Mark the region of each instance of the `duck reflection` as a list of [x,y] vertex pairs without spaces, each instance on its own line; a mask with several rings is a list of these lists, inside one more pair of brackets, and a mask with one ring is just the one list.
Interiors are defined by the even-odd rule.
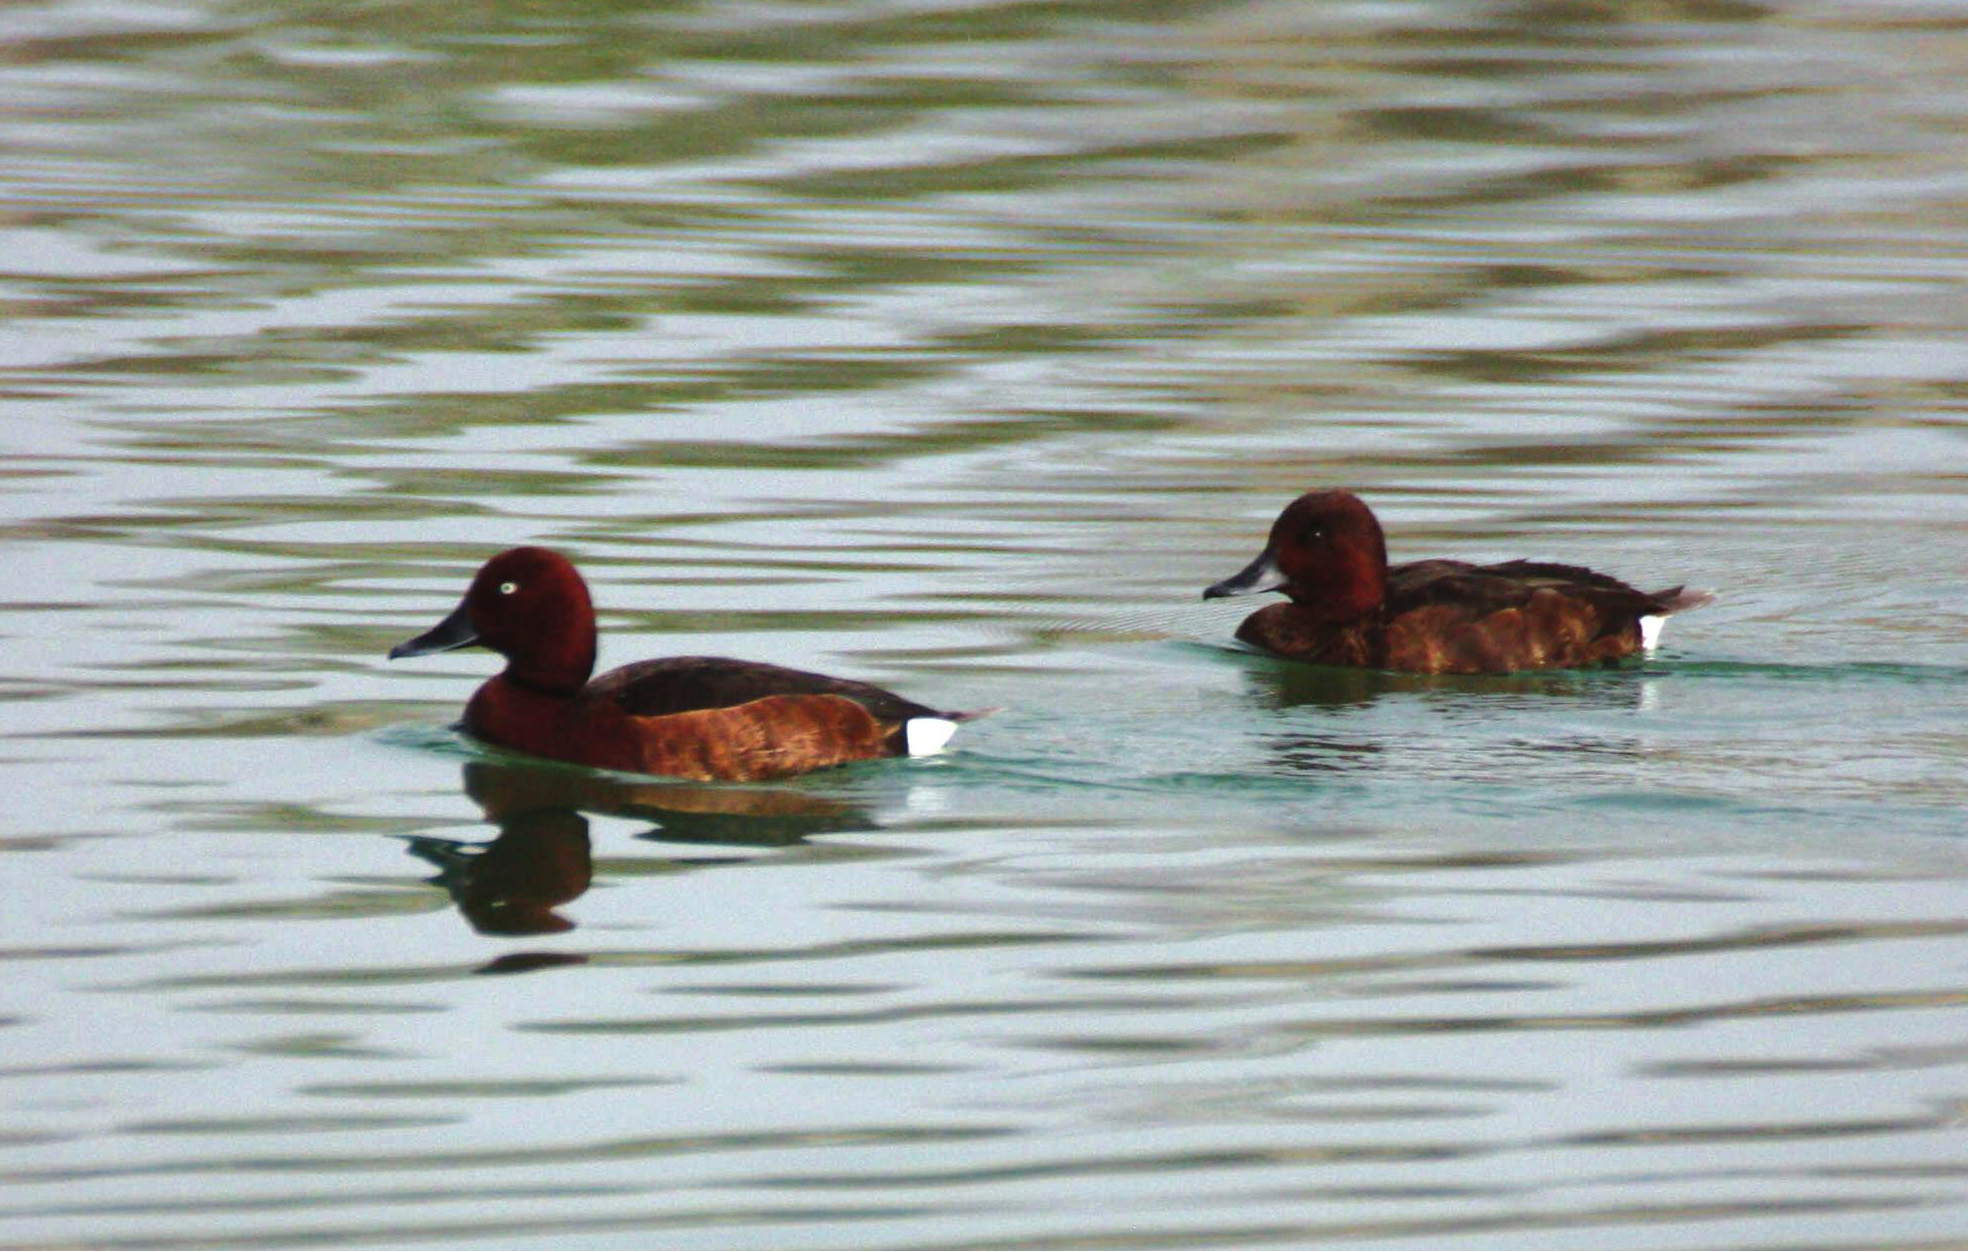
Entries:
[[[1254,657],[1246,670],[1246,688],[1254,703],[1262,707],[1282,710],[1306,705],[1335,711],[1364,708],[1397,686],[1398,680],[1415,677],[1378,671],[1287,662]],[[1280,766],[1293,773],[1347,772],[1373,764],[1383,749],[1378,737],[1321,730],[1295,730],[1263,736],[1267,754]]]
[[1246,672],[1249,693],[1261,706],[1278,709],[1309,705],[1333,709],[1363,708],[1387,696],[1402,695],[1434,699],[1507,698],[1570,699],[1608,706],[1645,706],[1651,701],[1652,678],[1624,669],[1530,671],[1501,675],[1439,675],[1370,670],[1254,658]]
[[[1586,671],[1560,670],[1473,676],[1396,673],[1252,658],[1245,672],[1246,695],[1256,706],[1280,711],[1304,708],[1342,714],[1358,713],[1386,700],[1409,700],[1442,716],[1466,722],[1474,710],[1548,712],[1553,708],[1646,711],[1657,705],[1660,675],[1631,667]],[[1268,757],[1288,773],[1346,773],[1387,763],[1392,755],[1411,755],[1416,749],[1411,735],[1391,744],[1384,725],[1375,719],[1321,719],[1262,737]],[[1480,733],[1463,744],[1480,754],[1633,757],[1641,748],[1630,735],[1570,731],[1540,740],[1518,736],[1503,745]]]
[[445,888],[474,930],[491,936],[565,933],[575,924],[555,910],[581,896],[591,884],[593,869],[588,813],[652,821],[655,828],[639,837],[667,842],[782,848],[822,833],[869,829],[876,824],[857,804],[787,788],[722,786],[638,780],[565,767],[482,760],[464,766],[464,788],[499,833],[487,844],[426,837],[411,838],[408,851],[439,869],[432,881]]

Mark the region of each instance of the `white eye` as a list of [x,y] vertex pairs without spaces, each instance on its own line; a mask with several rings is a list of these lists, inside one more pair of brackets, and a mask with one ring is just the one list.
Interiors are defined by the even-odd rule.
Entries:
[[510,595],[517,591],[519,584],[513,581],[508,581],[501,584],[499,588],[500,595]]

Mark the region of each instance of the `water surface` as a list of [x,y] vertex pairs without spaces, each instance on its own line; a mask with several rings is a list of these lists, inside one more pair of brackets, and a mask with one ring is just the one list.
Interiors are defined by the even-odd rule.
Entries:
[[[5,919],[0,925],[0,1242],[24,1246],[1672,1246],[1946,1244],[1968,1239],[1968,855],[1968,455],[1965,19],[1952,5],[1111,3],[320,6],[168,0],[15,5],[0,16],[0,387]],[[664,653],[725,652],[873,678],[948,707],[1002,706],[941,759],[870,764],[768,787],[708,787],[589,774],[488,752],[448,728],[489,657],[381,658],[447,610],[486,554],[525,541],[568,551],[595,585],[608,664]],[[1405,557],[1558,557],[1722,598],[1670,626],[1664,653],[1617,672],[1449,679],[1316,672],[1227,647],[1244,604],[1196,597],[1247,560],[1287,498],[1329,484],[1365,492]]]

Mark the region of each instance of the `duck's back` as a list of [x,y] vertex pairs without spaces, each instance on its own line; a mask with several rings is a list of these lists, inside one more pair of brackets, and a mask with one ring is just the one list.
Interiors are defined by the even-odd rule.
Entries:
[[631,717],[653,717],[738,706],[769,697],[839,696],[859,705],[880,723],[899,724],[911,718],[949,716],[875,685],[767,663],[708,656],[684,656],[637,662],[602,674],[589,683],[589,694],[609,698]]

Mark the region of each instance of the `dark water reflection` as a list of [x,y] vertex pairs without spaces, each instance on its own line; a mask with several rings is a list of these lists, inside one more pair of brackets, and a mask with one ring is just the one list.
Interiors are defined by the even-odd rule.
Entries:
[[[1961,813],[1968,802],[1963,108],[1968,22],[1946,5],[1074,3],[387,5],[50,3],[0,10],[0,403],[5,912],[0,924],[0,1242],[29,1246],[990,1246],[1951,1244],[1965,1236]],[[490,661],[465,653],[407,674],[379,660],[488,553],[521,541],[567,548],[597,584],[607,664],[647,655],[730,652],[891,682],[934,704],[1001,707],[939,761],[885,762],[767,788],[686,787],[510,761],[443,730]],[[1230,651],[1238,606],[1195,603],[1286,499],[1314,485],[1355,486],[1381,511],[1396,559],[1546,557],[1722,591],[1645,666],[1607,673],[1440,680],[1309,670]]]
[[574,924],[555,908],[581,897],[590,887],[593,869],[588,812],[655,822],[655,828],[639,837],[670,843],[775,848],[803,842],[816,835],[875,829],[873,821],[849,800],[785,788],[722,786],[650,781],[538,763],[490,759],[470,761],[464,768],[464,790],[498,832],[488,844],[425,837],[410,838],[408,852],[439,869],[433,882],[444,888],[475,931],[491,935],[553,934],[572,929]]

